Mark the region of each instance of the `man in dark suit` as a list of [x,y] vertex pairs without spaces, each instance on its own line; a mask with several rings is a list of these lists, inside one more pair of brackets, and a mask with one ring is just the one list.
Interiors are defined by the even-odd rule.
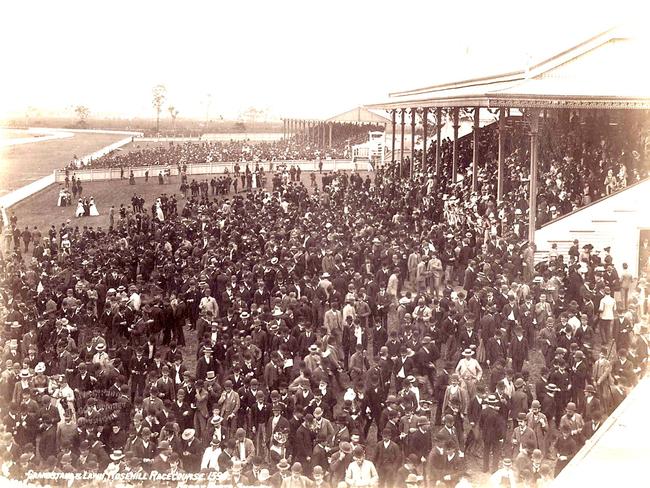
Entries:
[[205,380],[207,376],[207,371],[214,371],[215,375],[219,377],[220,370],[220,366],[217,360],[213,357],[212,353],[213,353],[212,349],[208,347],[204,347],[203,352],[203,356],[197,361],[196,366],[196,374],[195,376],[196,380]]
[[425,462],[428,455],[432,447],[432,436],[428,429],[429,425],[429,419],[423,418],[421,417],[417,422],[417,431],[408,434],[406,440],[406,454],[415,454],[421,462]]
[[407,376],[414,374],[415,366],[413,359],[408,356],[408,351],[406,346],[402,345],[399,351],[399,357],[394,362],[393,370],[396,380],[396,390],[399,391],[402,389],[402,385]]
[[503,333],[501,329],[497,329],[494,334],[494,336],[489,339],[486,344],[486,361],[488,366],[493,366],[500,359],[505,362],[507,358],[507,345],[503,338]]
[[[487,407],[482,410],[479,421],[479,426],[483,439],[484,444],[483,457],[483,471],[486,473],[496,471],[499,461],[500,454],[506,434],[506,425],[504,417],[497,410],[499,402],[495,395],[490,395],[486,401]],[[492,455],[492,469],[490,472],[490,458]]]
[[313,440],[314,436],[311,430],[311,425],[313,422],[313,416],[310,414],[306,414],[302,423],[297,429],[295,433],[292,452],[294,462],[299,462],[301,463],[306,474],[311,473],[311,457],[314,449]]
[[515,373],[520,373],[524,362],[528,357],[529,346],[522,327],[517,325],[515,328],[515,333],[510,343],[509,355],[512,359],[512,366]]
[[420,376],[424,376],[428,378],[432,391],[435,386],[436,370],[435,363],[440,358],[440,353],[436,345],[432,342],[431,337],[425,336],[422,340],[422,345],[420,349],[414,357],[416,370]]
[[382,432],[382,440],[376,444],[374,463],[378,471],[380,488],[392,488],[395,475],[402,463],[403,456],[401,448],[395,442],[391,440],[392,432],[391,428],[385,428]]
[[273,437],[276,432],[288,432],[290,429],[290,424],[288,420],[282,414],[282,407],[280,404],[272,405],[272,414],[267,422],[266,427],[267,441],[270,443]]
[[585,360],[585,356],[582,350],[577,350],[574,354],[574,363],[571,369],[570,375],[571,391],[571,399],[576,405],[579,412],[584,412],[584,391],[587,384],[587,380],[589,376],[590,370]]
[[475,270],[476,264],[474,260],[470,260],[464,274],[463,287],[465,291],[468,295],[473,291],[474,285],[476,281],[477,274]]

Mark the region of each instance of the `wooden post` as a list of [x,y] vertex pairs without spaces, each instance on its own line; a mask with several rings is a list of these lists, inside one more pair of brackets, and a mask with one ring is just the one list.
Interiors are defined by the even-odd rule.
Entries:
[[436,161],[435,171],[438,178],[440,178],[441,172],[441,130],[442,112],[442,108],[438,107],[436,110]]
[[537,168],[538,146],[539,116],[539,109],[531,109],[529,119],[530,131],[530,159],[529,212],[529,220],[528,239],[530,243],[535,243],[536,218],[536,202],[537,180]]
[[391,163],[395,164],[395,153],[396,131],[396,111],[394,108],[391,112],[392,131],[391,144]]
[[410,160],[410,177],[412,180],[414,173],[414,164],[415,138],[416,116],[416,109],[412,107],[410,111],[411,119],[411,137]]
[[479,144],[479,127],[480,107],[474,107],[474,119],[473,142],[473,156],[472,179],[472,187],[473,191],[478,191],[478,166]]
[[458,156],[458,140],[459,118],[459,108],[454,106],[453,111],[453,141],[452,168],[452,182],[455,183],[457,178]]
[[405,129],[405,113],[406,109],[401,109],[401,136],[400,157],[400,161],[399,176],[401,179],[403,168],[404,151]]
[[505,147],[505,138],[506,134],[505,123],[505,108],[499,109],[498,132],[498,174],[497,197],[497,202],[501,202],[503,200],[504,186],[504,169]]
[[423,135],[423,150],[421,162],[421,169],[423,173],[427,170],[427,142],[428,120],[428,107],[424,107],[422,115]]

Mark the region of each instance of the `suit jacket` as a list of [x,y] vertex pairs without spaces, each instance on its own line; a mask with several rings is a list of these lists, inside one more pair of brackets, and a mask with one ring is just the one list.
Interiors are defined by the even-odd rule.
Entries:
[[295,460],[305,459],[313,454],[313,435],[304,425],[300,425],[296,431],[293,444],[293,455]]
[[435,365],[440,356],[439,350],[435,344],[429,344],[425,349],[424,345],[414,356],[416,369],[420,375],[435,374],[435,369],[432,369],[429,365],[429,363],[433,363]]
[[479,426],[484,439],[494,443],[504,439],[506,434],[506,427],[505,418],[496,410],[490,407],[488,407],[481,412]]
[[[394,361],[393,372],[395,376],[403,379],[414,373],[415,367],[414,361],[411,357],[407,357],[404,359],[402,359],[401,356]],[[403,376],[399,373],[403,367],[404,372]]]
[[477,277],[476,271],[475,271],[468,267],[465,271],[464,275],[463,286],[464,290],[467,291],[471,290],[473,288],[476,281],[476,275]]
[[593,417],[593,412],[596,410],[600,410],[603,414],[603,410],[601,406],[601,402],[598,398],[594,396],[589,403],[585,398],[584,405],[584,413],[583,417],[586,422],[591,421]]
[[280,416],[274,430],[273,425],[273,415],[268,420],[266,426],[267,437],[269,441],[272,439],[275,432],[288,432],[290,429],[290,425],[288,420],[284,416]]
[[486,349],[486,358],[489,362],[490,365],[494,365],[499,359],[505,360],[507,356],[507,343],[501,338],[500,343],[493,337],[487,340]]
[[[235,440],[235,456],[239,458],[243,462],[250,463],[251,459],[255,454],[255,445],[251,439],[245,438],[243,441]],[[243,442],[244,450],[244,457],[242,458],[240,457],[241,451],[241,442]]]
[[402,450],[398,444],[391,440],[386,447],[383,441],[377,442],[375,453],[374,463],[380,473],[392,473],[394,474],[402,463],[403,459]]
[[220,371],[220,366],[216,359],[212,357],[209,364],[206,361],[205,356],[203,356],[197,360],[196,367],[196,379],[206,380],[208,370],[209,371],[214,371],[215,375],[219,376]]
[[223,391],[217,405],[221,408],[221,414],[224,419],[228,418],[228,416],[232,414],[236,414],[239,409],[240,405],[240,401],[239,396],[237,392],[231,389],[230,393]]

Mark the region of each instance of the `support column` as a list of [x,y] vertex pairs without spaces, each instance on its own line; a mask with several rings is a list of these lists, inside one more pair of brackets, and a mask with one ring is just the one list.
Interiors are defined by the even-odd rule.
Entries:
[[396,131],[396,111],[394,108],[391,112],[392,133],[391,136],[391,163],[395,164],[395,153]]
[[442,108],[438,107],[436,110],[436,148],[435,171],[436,175],[440,180],[441,170],[441,130],[442,112]]
[[497,202],[499,203],[503,200],[504,186],[504,169],[505,147],[505,108],[499,109],[498,134],[498,173],[497,196]]
[[328,141],[330,149],[332,146],[332,128],[333,124],[331,123],[329,123],[329,141]]
[[538,141],[539,121],[539,109],[531,109],[529,119],[530,131],[530,170],[529,203],[529,218],[528,241],[534,244],[536,227],[537,173]]
[[421,166],[422,172],[428,171],[427,164],[427,142],[428,120],[428,107],[424,107],[422,116],[423,134],[423,150],[421,162]]
[[478,135],[479,127],[480,107],[475,107],[474,111],[473,146],[473,156],[472,179],[472,187],[473,191],[478,191],[478,156],[479,148]]
[[406,109],[401,109],[401,138],[400,155],[400,159],[399,176],[401,179],[402,175],[404,153],[405,128],[405,113]]
[[410,112],[411,118],[411,137],[410,160],[410,177],[412,180],[414,173],[414,164],[415,138],[416,116],[416,109],[412,107]]
[[454,106],[453,111],[453,144],[452,148],[453,152],[452,157],[452,183],[455,183],[457,178],[458,156],[458,140],[459,118],[459,108]]

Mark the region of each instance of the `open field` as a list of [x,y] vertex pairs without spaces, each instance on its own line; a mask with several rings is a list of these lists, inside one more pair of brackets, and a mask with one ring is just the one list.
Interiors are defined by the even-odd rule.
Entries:
[[[135,178],[136,185],[129,185],[128,179],[92,182],[84,182],[82,198],[94,196],[100,216],[76,219],[74,215],[77,203],[69,207],[57,207],[58,194],[64,183],[55,184],[11,207],[10,211],[16,213],[20,227],[28,225],[32,228],[35,224],[39,229],[48,228],[54,223],[57,227],[69,218],[81,226],[108,227],[108,210],[112,204],[118,210],[120,205],[131,206],[131,198],[134,193],[142,196],[145,200],[145,210],[150,208],[154,201],[163,193],[170,195],[176,194],[179,202],[179,212],[184,204],[182,194],[179,189],[180,185],[180,177],[172,176],[165,185],[159,185],[156,177],[151,177],[146,184],[144,178]],[[223,173],[213,175],[198,175],[188,177],[190,183],[194,178],[198,181],[223,176]],[[301,181],[307,188],[310,184],[309,172],[302,171]],[[267,188],[271,189],[271,179],[267,177]],[[321,187],[321,177],[317,175],[316,182]],[[358,172],[364,179],[367,172]]]
[[74,154],[80,158],[126,137],[122,134],[74,133],[73,137],[57,140],[51,140],[26,144],[4,147],[0,148],[0,195],[16,189],[49,174],[54,170],[62,168],[73,159]]

